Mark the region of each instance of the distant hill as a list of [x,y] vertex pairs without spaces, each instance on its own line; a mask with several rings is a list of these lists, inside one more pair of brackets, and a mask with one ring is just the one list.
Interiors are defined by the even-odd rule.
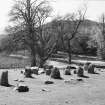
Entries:
[[[77,34],[75,38],[71,41],[72,50],[73,52],[84,53],[85,52],[86,53],[88,49],[87,47],[88,47],[87,43],[89,39],[93,34],[92,33],[93,28],[94,28],[95,26],[96,28],[98,23],[94,21],[88,20],[84,20],[84,21],[81,25],[79,29],[79,34]],[[69,25],[67,21],[62,21],[64,22],[64,26],[66,30],[70,30],[70,26],[72,29],[72,25],[71,27],[70,24]],[[0,35],[0,46],[1,44],[1,40],[7,36],[5,35]],[[51,22],[46,24],[45,23],[45,27],[47,27],[51,26],[52,23]],[[25,34],[25,32],[23,33],[19,32],[18,34],[20,35]],[[59,45],[59,48],[62,44],[61,42]],[[72,21],[71,22],[72,24]]]
[[[84,20],[84,22],[82,22],[78,30],[79,30],[79,35],[78,33],[72,41],[71,40],[72,51],[76,53],[90,53],[86,50],[88,50],[88,45],[87,44],[90,39],[91,36],[93,36],[93,32],[92,32],[94,28],[95,30],[95,26],[96,28],[98,23],[94,21],[88,20]],[[67,21],[63,21],[64,23],[64,25],[65,29],[69,31],[71,27],[72,28],[72,26],[70,26],[70,25]],[[63,44],[61,42],[59,47]],[[71,25],[72,25],[72,21],[71,20]],[[50,22],[49,24],[51,24]]]

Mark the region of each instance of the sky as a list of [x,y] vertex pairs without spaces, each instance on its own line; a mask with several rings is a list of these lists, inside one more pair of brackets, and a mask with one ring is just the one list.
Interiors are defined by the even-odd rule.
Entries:
[[[98,21],[98,20],[102,13],[105,13],[105,0],[53,0],[53,2],[51,2],[51,4],[53,8],[54,12],[53,10],[52,16],[60,15],[60,16],[70,13],[75,12],[79,9],[82,9],[84,6],[84,4],[88,6],[87,7],[86,18],[91,20]],[[4,30],[7,25],[8,27],[9,21],[8,23],[10,16],[9,18],[8,14],[11,9],[13,5],[13,1],[11,0],[0,0],[0,34],[6,33],[4,31]]]

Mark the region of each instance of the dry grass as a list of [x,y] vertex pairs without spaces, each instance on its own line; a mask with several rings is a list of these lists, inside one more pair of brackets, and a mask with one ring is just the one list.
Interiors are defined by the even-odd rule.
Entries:
[[9,68],[7,69],[14,68],[21,68],[25,67],[25,66],[30,64],[29,61],[29,59],[25,59],[16,57],[11,57],[8,55],[0,54],[0,67],[1,69],[5,69]]
[[[78,79],[77,75],[72,72],[72,75],[68,76],[64,75],[63,70],[60,70],[61,76],[64,80],[58,80],[49,78],[49,76],[44,75],[46,74],[36,75],[32,75],[36,78],[24,78],[24,76],[19,72],[23,69],[17,69],[19,68],[15,69],[7,69],[9,74],[9,83],[14,86],[13,87],[6,87],[0,86],[0,105],[104,105],[105,103],[105,99],[104,101],[105,96],[105,92],[104,94],[105,88],[105,73],[104,69],[98,70],[96,71],[101,74],[89,74],[86,72],[85,71],[84,75],[90,77],[88,78],[83,78],[82,77],[83,81],[76,81],[77,77]],[[29,64],[29,61],[27,59],[23,59],[15,57],[3,56],[5,55],[0,54],[0,68],[15,68],[14,65],[18,65],[18,66],[19,67],[23,67],[28,64]],[[15,85],[16,86],[18,82],[13,80],[18,80],[16,79],[21,79],[25,82],[20,82],[23,84],[27,85],[29,88],[29,92],[23,93],[19,93],[16,91],[14,91],[14,87]],[[48,63],[50,63],[60,68],[66,67],[69,64],[65,63],[57,62],[52,61]],[[50,80],[54,82],[54,84],[47,85],[43,83],[48,80],[48,81]],[[1,76],[2,69],[0,70],[0,74]]]
[[[105,103],[105,99],[104,101],[105,96],[105,92],[104,94],[105,88],[105,83],[104,85],[105,79],[105,72],[96,71],[100,73],[100,75],[96,74],[92,75],[93,74],[87,74],[85,71],[85,75],[89,76],[91,78],[83,78],[83,81],[76,81],[76,80],[78,77],[74,74],[73,74],[70,76],[65,76],[63,73],[63,71],[59,71],[61,72],[61,76],[65,79],[63,80],[57,80],[51,79],[47,76],[45,74],[39,75],[32,75],[36,78],[32,79],[28,78],[24,78],[22,84],[24,84],[28,86],[29,88],[29,92],[23,93],[18,93],[18,92],[13,90],[14,87],[8,87],[10,88],[0,86],[0,105],[104,105]],[[16,71],[12,70],[9,70],[9,83],[12,85],[16,86],[17,82],[13,79],[22,78],[20,74],[20,69]],[[54,82],[54,84],[47,85],[43,83],[47,80],[50,80]],[[0,72],[1,74],[1,70]]]
[[[12,68],[23,68],[28,65],[30,65],[30,59],[28,58],[22,58],[24,57],[21,57],[25,55],[26,57],[30,55],[29,54],[26,50],[24,55],[24,51],[19,51],[14,54],[16,55],[16,54],[21,56],[10,56],[5,54],[0,54],[0,68],[3,69],[9,68],[7,69]],[[72,62],[73,64],[82,65],[87,61],[92,61],[93,63],[97,63],[98,62],[99,64],[97,65],[100,67],[101,67],[105,68],[105,63],[101,61],[100,61],[99,63],[97,59],[96,57],[79,55],[72,55]],[[52,55],[54,56],[49,59],[51,60],[61,62],[66,64],[67,66],[68,62],[68,58],[66,53],[59,53],[54,55]]]

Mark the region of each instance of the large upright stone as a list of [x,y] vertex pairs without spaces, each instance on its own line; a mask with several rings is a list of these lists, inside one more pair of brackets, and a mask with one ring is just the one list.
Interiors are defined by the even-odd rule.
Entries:
[[6,87],[10,86],[8,82],[8,71],[3,71],[1,75],[0,81],[0,85],[3,86],[8,86]]
[[39,67],[35,67],[37,66],[33,67],[30,68],[32,73],[38,75]]
[[46,75],[51,75],[51,74],[53,67],[54,66],[50,65],[48,66],[47,66],[46,70],[45,68]]
[[24,74],[26,78],[32,78],[32,72],[30,67],[26,67],[25,70]]
[[45,74],[46,72],[46,75],[50,76],[51,74],[51,69],[46,69]]
[[70,69],[65,69],[64,74],[67,75],[71,75],[71,73]]
[[88,71],[89,66],[91,63],[90,62],[86,62],[83,67],[84,70],[87,71]]
[[62,79],[60,73],[59,69],[55,67],[55,68],[52,69],[51,74],[51,78],[58,79]]
[[88,68],[88,73],[94,74],[95,73],[94,69],[96,67],[92,64],[90,64]]
[[81,77],[84,76],[84,71],[82,67],[78,67],[77,74],[77,76]]
[[71,75],[71,66],[67,66],[64,72],[65,75]]

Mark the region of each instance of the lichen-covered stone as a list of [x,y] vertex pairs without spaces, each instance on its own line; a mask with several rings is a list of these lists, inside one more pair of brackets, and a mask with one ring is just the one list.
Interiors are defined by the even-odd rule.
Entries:
[[32,73],[31,68],[25,68],[25,70],[24,74],[26,78],[32,78]]
[[90,64],[88,68],[88,73],[90,73],[94,74],[95,73],[94,68],[96,67],[92,64]]
[[0,85],[3,86],[8,86],[6,87],[10,86],[8,82],[8,71],[3,71],[1,75],[0,81]]
[[59,69],[55,67],[55,68],[52,69],[51,74],[51,78],[58,79],[62,79],[60,73]]
[[71,75],[71,71],[69,69],[65,69],[64,74],[67,75]]
[[84,70],[87,71],[88,71],[89,66],[91,63],[90,62],[86,62],[83,67]]
[[77,72],[77,76],[81,77],[84,76],[84,71],[82,67],[78,67]]

